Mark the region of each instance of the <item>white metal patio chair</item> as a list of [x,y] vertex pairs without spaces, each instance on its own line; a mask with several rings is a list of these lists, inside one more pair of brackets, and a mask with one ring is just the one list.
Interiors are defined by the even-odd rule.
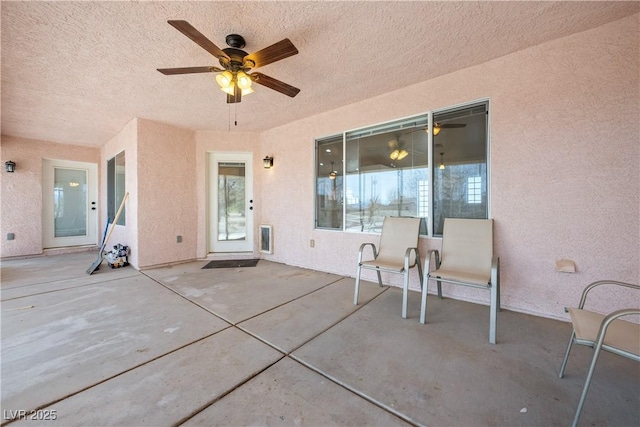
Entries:
[[[493,252],[493,219],[471,219],[445,218],[442,243],[442,255],[436,250],[428,251],[425,262],[426,283],[422,290],[420,322],[426,324],[428,283],[429,279],[437,281],[438,298],[442,299],[441,282],[485,289],[490,290],[490,314],[489,343],[496,344],[497,315],[500,308],[499,273],[499,259]],[[430,272],[431,266],[430,261],[433,254],[435,258],[435,270]]]
[[[360,246],[358,254],[358,262],[355,285],[354,300],[354,305],[358,305],[358,298],[361,272],[362,268],[376,271],[379,285],[382,286],[381,271],[400,274],[404,275],[403,288],[402,317],[407,318],[407,305],[409,278],[409,269],[417,265],[421,288],[423,284],[423,279],[421,259],[418,247],[420,218],[400,217],[385,217],[380,238],[379,248],[373,243],[364,243]],[[363,261],[364,250],[367,246],[371,246],[374,259]]]
[[578,308],[571,308],[567,310],[571,317],[573,328],[567,348],[559,372],[559,378],[563,378],[570,351],[574,343],[594,348],[592,359],[574,417],[572,426],[577,426],[599,355],[602,350],[640,362],[640,324],[621,320],[620,317],[640,314],[640,308],[628,308],[617,310],[607,315],[600,314],[584,309],[588,293],[593,289],[602,285],[611,285],[640,290],[639,285],[615,281],[605,280],[592,283],[584,288]]

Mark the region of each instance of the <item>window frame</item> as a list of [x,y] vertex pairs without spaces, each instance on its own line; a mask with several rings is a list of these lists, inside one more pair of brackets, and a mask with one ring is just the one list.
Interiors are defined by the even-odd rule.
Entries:
[[[126,193],[126,161],[125,150],[123,150],[107,160],[107,215],[110,225],[115,218],[115,215]],[[116,224],[119,225],[126,226],[126,207],[124,207]],[[124,160],[123,168],[125,173],[117,174],[118,162],[119,157]],[[119,192],[120,179],[122,179],[122,188],[121,195]]]
[[[428,111],[423,113],[348,130],[339,133],[335,133],[314,139],[314,216],[313,221],[315,230],[353,233],[358,234],[379,234],[379,232],[371,231],[357,231],[346,228],[346,212],[347,208],[346,197],[347,153],[348,135],[358,135],[366,136],[397,123],[408,122],[426,116],[429,129],[433,129],[434,121],[434,116],[485,104],[486,110],[486,157],[485,161],[486,175],[486,218],[492,218],[491,207],[491,99],[487,97]],[[343,197],[341,228],[331,228],[318,226],[318,149],[319,143],[338,138],[342,138],[342,199]],[[420,237],[435,238],[441,238],[441,235],[434,235],[434,174],[438,160],[435,154],[433,132],[427,132],[428,161],[427,168],[428,183],[427,188],[427,219],[426,224],[427,234],[421,234]]]

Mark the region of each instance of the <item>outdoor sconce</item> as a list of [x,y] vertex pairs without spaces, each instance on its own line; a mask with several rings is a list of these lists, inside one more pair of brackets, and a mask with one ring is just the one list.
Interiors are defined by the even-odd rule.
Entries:
[[5,167],[7,172],[11,173],[15,172],[16,164],[16,163],[10,160],[10,161],[5,162]]
[[273,167],[274,160],[273,157],[270,157],[268,156],[263,159],[263,164],[265,169],[269,169]]

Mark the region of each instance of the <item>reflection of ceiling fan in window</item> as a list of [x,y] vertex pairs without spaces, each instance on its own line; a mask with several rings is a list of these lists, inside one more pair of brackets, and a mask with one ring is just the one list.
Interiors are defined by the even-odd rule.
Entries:
[[[422,142],[414,141],[408,145],[410,145],[409,149],[405,148],[406,146],[404,142],[401,137],[397,137],[387,142],[387,145],[390,151],[389,157],[391,160],[398,161],[403,159],[410,154],[415,155],[423,153],[416,147]],[[426,150],[426,138],[422,143]],[[411,131],[407,133],[412,133],[416,131]],[[402,137],[407,134],[406,132]]]
[[404,149],[404,143],[400,142],[396,139],[388,141],[388,147],[392,150],[389,156],[390,160],[401,160],[408,156],[408,151]]
[[299,89],[259,72],[248,73],[249,71],[297,54],[297,50],[290,40],[286,38],[272,45],[251,54],[241,50],[246,45],[243,37],[237,34],[230,34],[225,38],[229,48],[221,49],[212,42],[187,22],[180,20],[171,20],[167,22],[217,58],[222,68],[214,66],[205,66],[157,69],[163,74],[168,75],[199,73],[207,73],[211,72],[218,73],[216,80],[222,91],[227,92],[227,103],[240,103],[242,96],[254,92],[251,87],[253,82],[284,94],[290,97],[294,97],[299,93]]
[[[439,134],[442,129],[461,128],[465,127],[468,125],[464,123],[442,123],[435,122],[434,124],[434,128],[433,135],[436,136]],[[424,129],[428,132],[428,128]]]

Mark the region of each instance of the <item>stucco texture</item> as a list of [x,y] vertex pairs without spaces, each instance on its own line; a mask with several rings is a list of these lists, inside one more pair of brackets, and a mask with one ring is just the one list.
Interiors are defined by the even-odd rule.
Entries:
[[[138,119],[138,204],[137,208],[138,222],[138,235],[139,267],[145,267],[196,258],[197,218],[195,152],[195,143],[192,131],[177,128],[142,119]],[[177,236],[182,236],[182,242],[177,243]]]
[[[576,304],[581,290],[589,282],[604,278],[638,282],[640,257],[639,226],[639,108],[638,14],[598,28],[553,41],[397,91],[271,130],[262,134],[262,149],[275,157],[277,166],[262,190],[262,222],[274,224],[275,252],[268,259],[348,275],[354,275],[357,249],[361,242],[378,240],[377,236],[313,230],[313,140],[318,137],[483,98],[490,98],[490,143],[491,215],[495,220],[495,250],[501,259],[502,301],[504,307],[550,317],[565,318],[563,307]],[[461,298],[488,303],[489,293],[461,287],[447,287],[444,293]],[[573,259],[578,267],[575,275],[555,271],[555,261],[561,258]],[[440,246],[439,239],[421,239],[421,251]],[[604,297],[595,309],[606,311],[613,306],[613,298]],[[315,239],[315,248],[310,248],[309,239]],[[419,282],[414,271],[413,288]]]
[[[106,165],[109,159],[124,151],[125,155],[125,191],[130,194],[125,204],[125,226],[115,225],[108,244],[120,243],[130,247],[129,262],[135,267],[139,267],[138,222],[138,197],[139,193],[138,184],[138,152],[137,141],[138,119],[134,119],[125,125],[123,129],[101,148],[101,165]],[[102,167],[101,206],[107,207],[107,174],[106,167]],[[105,225],[107,217],[107,209],[101,209],[101,224]]]
[[[98,164],[100,149],[91,147],[82,147],[13,137],[2,135],[0,142],[1,160],[2,168],[0,172],[1,204],[0,237],[0,257],[7,257],[43,254],[43,230],[42,226],[43,196],[42,190],[43,176],[43,159],[73,160]],[[16,163],[16,172],[7,174],[4,169],[4,162],[11,160]],[[15,240],[6,239],[7,233],[15,233]]]

